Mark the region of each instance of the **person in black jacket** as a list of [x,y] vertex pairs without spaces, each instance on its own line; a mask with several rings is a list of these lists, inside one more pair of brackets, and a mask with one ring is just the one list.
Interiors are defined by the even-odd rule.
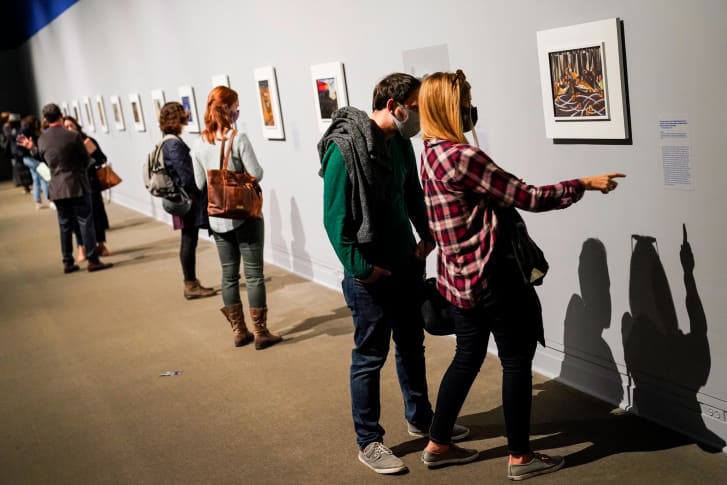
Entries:
[[176,185],[183,188],[192,199],[192,205],[189,211],[183,216],[173,215],[173,228],[181,230],[180,259],[184,277],[184,298],[189,299],[208,297],[217,294],[214,289],[202,286],[196,275],[196,250],[198,242],[199,228],[209,228],[209,222],[207,212],[207,194],[196,187],[190,149],[179,136],[187,122],[187,115],[183,106],[177,102],[168,102],[161,108],[159,116],[159,127],[164,135],[172,134],[177,137],[165,141],[162,147],[162,151],[165,167]]

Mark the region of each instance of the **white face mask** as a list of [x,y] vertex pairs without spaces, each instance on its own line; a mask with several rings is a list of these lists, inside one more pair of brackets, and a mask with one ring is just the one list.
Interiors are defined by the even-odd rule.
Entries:
[[416,135],[420,130],[420,122],[418,113],[407,108],[403,104],[399,103],[399,105],[407,114],[406,118],[402,121],[398,120],[391,111],[390,114],[401,136],[405,138],[410,138]]

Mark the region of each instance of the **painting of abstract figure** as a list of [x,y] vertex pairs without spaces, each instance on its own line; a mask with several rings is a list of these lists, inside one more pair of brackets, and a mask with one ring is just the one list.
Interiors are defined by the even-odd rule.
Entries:
[[254,68],[254,75],[259,103],[259,110],[261,118],[263,135],[268,139],[273,140],[285,140],[285,134],[277,82],[276,72],[273,66]]
[[336,81],[335,77],[316,79],[317,88],[321,118],[326,119],[330,119],[333,112],[338,109]]
[[549,52],[550,73],[552,92],[553,114],[556,121],[593,120],[609,120],[607,94],[602,45],[592,46],[553,52]]

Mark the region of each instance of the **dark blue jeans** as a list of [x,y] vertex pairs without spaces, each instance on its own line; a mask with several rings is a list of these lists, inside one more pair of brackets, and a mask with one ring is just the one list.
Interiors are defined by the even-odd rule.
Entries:
[[416,275],[404,275],[384,277],[372,284],[364,284],[349,275],[345,275],[342,284],[345,300],[352,313],[354,328],[354,346],[350,374],[350,384],[353,419],[358,448],[362,449],[370,443],[383,441],[385,431],[379,423],[381,409],[380,400],[380,372],[386,360],[392,336],[395,344],[395,354],[396,368],[404,402],[404,418],[421,429],[427,429],[432,419],[432,410],[428,395],[424,350],[424,333],[419,308],[419,300],[417,296]]
[[56,207],[57,217],[60,229],[60,235],[62,256],[64,265],[71,265],[74,263],[72,238],[74,230],[74,221],[77,223],[81,233],[86,256],[89,261],[94,263],[98,262],[98,255],[96,247],[96,239],[90,195],[85,196],[65,199],[59,199],[54,201]]
[[509,454],[521,455],[530,452],[529,434],[532,397],[532,363],[538,339],[538,326],[542,327],[540,303],[534,289],[529,286],[512,292],[507,292],[508,296],[468,310],[453,307],[456,338],[456,349],[454,358],[443,378],[440,386],[435,413],[430,432],[431,440],[441,444],[450,444],[452,428],[485,357],[490,333],[494,336],[503,372],[502,387],[502,400]]

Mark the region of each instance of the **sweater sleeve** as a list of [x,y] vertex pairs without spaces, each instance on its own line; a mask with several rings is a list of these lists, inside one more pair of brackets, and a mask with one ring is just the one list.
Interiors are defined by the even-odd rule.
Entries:
[[201,192],[205,189],[207,181],[207,171],[200,153],[201,149],[202,140],[200,136],[195,142],[192,151],[193,169],[194,179],[197,187]]
[[356,278],[365,278],[371,273],[373,266],[365,260],[358,247],[355,238],[355,232],[352,228],[352,219],[350,206],[351,194],[351,186],[343,157],[336,144],[331,144],[322,161],[322,166],[325,167],[323,196],[324,200],[324,225],[330,242],[346,272]]
[[239,158],[242,162],[246,171],[250,174],[257,178],[258,181],[261,181],[263,177],[263,168],[259,163],[253,148],[246,134],[240,132],[234,141],[235,145],[234,148]]
[[164,143],[162,148],[164,160],[166,166],[175,183],[187,190],[192,190],[196,188],[196,183],[193,171],[192,161],[189,152],[189,148],[180,140],[172,139]]

